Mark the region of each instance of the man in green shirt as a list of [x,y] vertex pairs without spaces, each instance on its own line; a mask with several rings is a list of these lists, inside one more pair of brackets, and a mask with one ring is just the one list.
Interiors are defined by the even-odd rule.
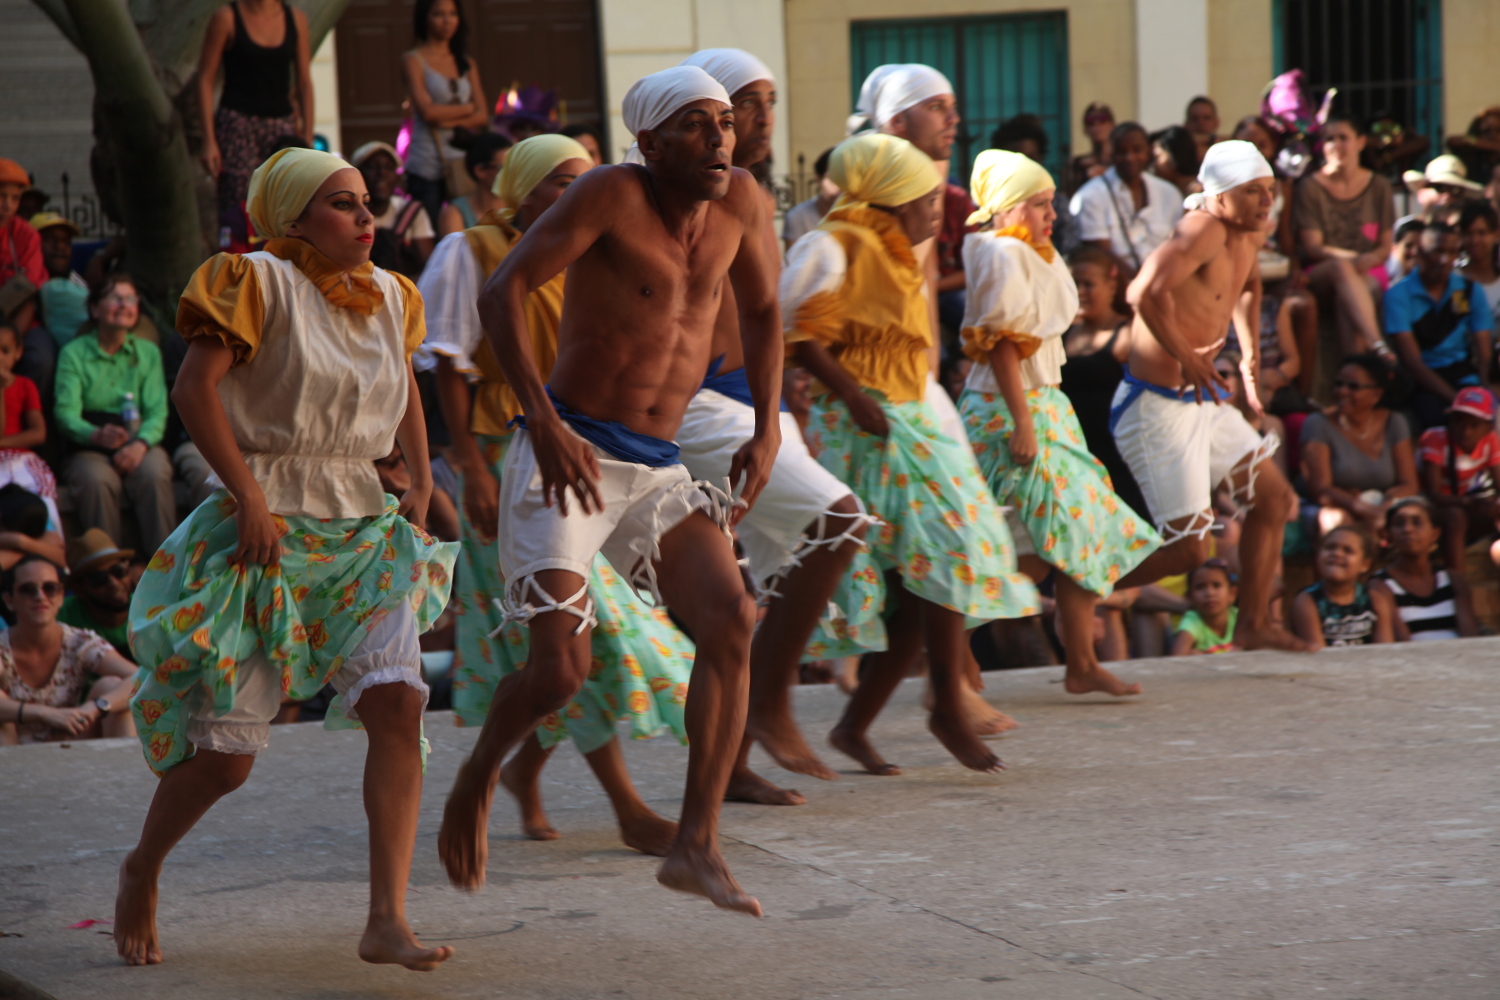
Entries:
[[58,615],[58,621],[74,627],[91,630],[106,639],[126,658],[135,661],[128,642],[127,621],[132,592],[130,562],[133,551],[119,549],[108,535],[95,527],[69,542],[66,549],[73,594],[65,599]]
[[[177,524],[170,458],[160,446],[167,422],[167,396],[160,349],[130,332],[140,320],[139,297],[128,276],[110,275],[89,297],[89,311],[96,325],[65,345],[59,355],[55,386],[55,415],[58,426],[79,450],[67,461],[63,477],[72,490],[77,518],[85,528],[101,528],[113,539],[123,538],[120,504],[122,491],[130,495],[143,550],[155,552]],[[139,417],[138,430],[124,427],[125,394],[132,394]]]

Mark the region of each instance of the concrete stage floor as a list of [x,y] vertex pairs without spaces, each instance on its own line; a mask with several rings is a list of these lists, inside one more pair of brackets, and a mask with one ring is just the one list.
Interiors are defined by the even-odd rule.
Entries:
[[[168,964],[136,970],[119,966],[105,925],[69,930],[79,920],[111,917],[117,863],[136,837],[154,782],[133,744],[21,747],[0,754],[0,969],[66,1000],[93,998],[569,998],[930,998],[1020,1000],[1407,998],[1462,1000],[1500,997],[1500,770],[1500,638],[1295,655],[1253,654],[1128,664],[1121,673],[1145,681],[1147,695],[1127,703],[1064,695],[1058,668],[987,675],[989,697],[1024,724],[997,746],[1012,770],[996,778],[961,770],[924,731],[917,683],[907,683],[873,733],[887,757],[908,767],[898,778],[845,774],[834,784],[796,779],[811,801],[801,808],[725,807],[724,852],[744,886],[761,899],[768,916],[759,922],[657,886],[654,861],[620,847],[607,804],[575,751],[561,749],[544,779],[552,817],[565,839],[547,844],[520,840],[509,800],[496,800],[487,888],[471,896],[448,887],[434,850],[441,809],[453,772],[475,736],[430,714],[431,758],[410,898],[412,923],[428,943],[453,943],[458,955],[432,975],[360,964],[354,952],[367,898],[365,828],[359,791],[363,735],[282,726],[246,787],[222,803],[176,851],[163,877],[160,925]],[[626,745],[631,766],[646,797],[665,815],[676,812],[686,749],[662,739]],[[844,701],[834,688],[801,688],[796,702],[803,725],[820,741]]]

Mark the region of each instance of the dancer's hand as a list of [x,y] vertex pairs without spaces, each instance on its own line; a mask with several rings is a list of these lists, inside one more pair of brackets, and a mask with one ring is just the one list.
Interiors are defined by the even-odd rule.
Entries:
[[740,486],[739,498],[744,501],[744,506],[737,506],[731,516],[731,523],[737,523],[754,503],[766,485],[780,447],[781,440],[779,422],[770,424],[760,430],[743,446],[733,456],[729,473],[730,486]]
[[499,483],[492,473],[482,465],[465,469],[463,473],[463,503],[465,515],[473,528],[486,540],[493,540],[497,535],[498,517]]
[[576,496],[579,505],[585,515],[602,511],[604,504],[597,486],[601,473],[596,457],[587,442],[569,430],[555,417],[529,422],[528,431],[533,437],[532,445],[541,478],[544,502],[550,508],[555,500],[562,515],[567,517],[568,511],[566,496],[570,489]]
[[275,519],[269,510],[263,494],[258,491],[253,497],[237,498],[236,520],[238,544],[230,562],[246,568],[251,565],[271,566],[279,564],[281,549],[280,541],[281,533]]
[[890,432],[889,423],[883,410],[875,399],[866,393],[858,392],[846,398],[845,402],[856,425],[865,432],[881,438],[888,437]]
[[1038,455],[1039,449],[1034,427],[1028,423],[1023,426],[1018,424],[1010,436],[1008,444],[1010,454],[1014,462],[1020,465],[1029,465]]
[[424,483],[417,483],[414,476],[411,486],[401,496],[398,503],[398,513],[414,525],[425,530],[425,526],[433,489],[431,481]]
[[1210,360],[1194,351],[1189,351],[1179,362],[1186,382],[1194,388],[1198,403],[1210,402],[1218,403],[1221,396],[1226,400],[1233,395],[1231,388],[1225,379],[1218,372]]

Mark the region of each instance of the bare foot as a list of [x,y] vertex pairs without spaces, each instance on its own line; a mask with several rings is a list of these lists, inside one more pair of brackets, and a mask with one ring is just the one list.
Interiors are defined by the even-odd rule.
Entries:
[[902,774],[898,766],[888,763],[870,744],[864,734],[836,727],[829,735],[828,740],[831,746],[855,760],[869,773],[880,776],[890,776]]
[[456,887],[476,892],[484,884],[487,859],[487,822],[493,791],[486,777],[472,774],[471,762],[465,762],[460,769],[446,804],[438,841],[438,851],[451,882]]
[[358,949],[359,957],[365,962],[375,964],[397,964],[414,971],[432,971],[453,955],[455,950],[448,946],[424,948],[402,918],[377,920],[372,915]]
[[1243,650],[1273,649],[1277,650],[1303,652],[1311,651],[1311,646],[1304,641],[1279,626],[1267,626],[1257,629],[1243,627],[1237,628],[1234,637],[1234,645]]
[[114,937],[118,952],[127,965],[134,966],[162,963],[163,958],[159,945],[155,920],[157,897],[157,876],[136,863],[136,851],[132,850],[120,865],[114,923]]
[[717,849],[691,851],[679,848],[673,851],[658,871],[658,882],[669,888],[706,897],[718,907],[743,912],[756,917],[762,916],[762,910],[757,900],[743,892],[731,874]]
[[746,802],[756,804],[790,806],[805,804],[807,799],[795,789],[787,789],[776,786],[748,769],[748,768],[733,770],[725,795],[726,801]]
[[1139,683],[1129,684],[1121,680],[1100,665],[1095,664],[1092,669],[1085,671],[1069,671],[1065,677],[1065,690],[1071,694],[1085,694],[1093,692],[1100,692],[1116,697],[1139,695],[1143,692],[1143,687]]
[[1017,728],[1018,723],[1013,719],[990,704],[980,693],[964,686],[963,707],[975,735],[984,738],[996,736]]
[[995,773],[1005,769],[1003,762],[977,739],[965,720],[934,711],[929,715],[928,728],[960,763],[969,768],[980,772]]
[[769,711],[752,709],[746,725],[746,733],[760,743],[778,765],[786,770],[829,781],[838,779],[837,773],[822,763],[807,744],[795,723],[790,717],[785,706]]
[[623,842],[629,847],[644,854],[661,857],[667,857],[677,837],[678,825],[648,809],[641,815],[620,819],[620,829]]
[[560,834],[551,824],[544,810],[539,788],[538,775],[534,774],[528,776],[530,780],[525,780],[513,766],[516,756],[501,769],[500,782],[513,796],[521,812],[521,823],[523,834],[533,840],[549,841],[559,839]]

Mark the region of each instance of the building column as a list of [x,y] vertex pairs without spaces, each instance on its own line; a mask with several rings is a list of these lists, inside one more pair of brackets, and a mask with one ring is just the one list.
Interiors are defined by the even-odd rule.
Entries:
[[1195,96],[1209,93],[1208,57],[1209,45],[1208,0],[1135,0],[1137,72],[1137,119],[1150,130],[1184,122],[1185,105]]

